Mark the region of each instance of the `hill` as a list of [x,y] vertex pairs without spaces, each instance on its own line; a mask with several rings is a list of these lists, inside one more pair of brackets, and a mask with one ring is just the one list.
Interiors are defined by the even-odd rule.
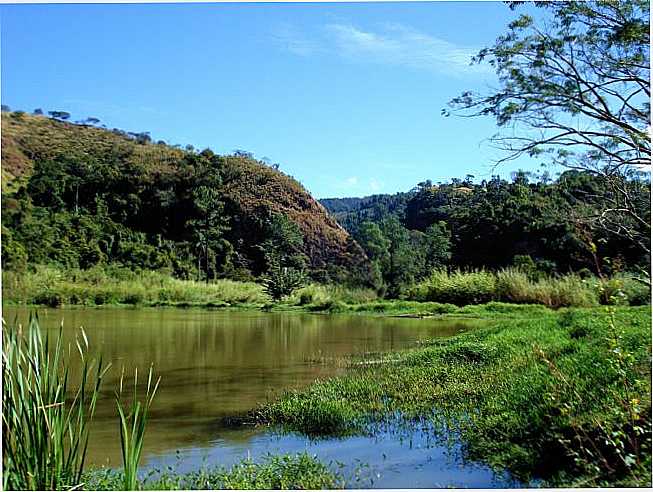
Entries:
[[10,267],[19,263],[53,263],[82,268],[100,262],[155,268],[170,268],[177,276],[192,277],[203,268],[213,276],[259,276],[266,268],[266,248],[283,246],[284,237],[275,237],[275,225],[280,217],[288,219],[301,236],[296,253],[304,258],[311,273],[318,277],[364,266],[367,260],[362,250],[316,200],[293,178],[244,154],[220,156],[207,149],[201,152],[153,142],[147,133],[130,133],[116,129],[111,130],[18,112],[2,112],[3,240],[3,263]]
[[331,198],[319,199],[320,203],[324,206],[343,227],[350,232],[355,231],[360,224],[365,221],[379,222],[384,217],[391,215],[401,219],[404,214],[407,202],[414,196],[415,192],[412,191],[408,192],[400,192],[393,194],[379,194],[362,197]]

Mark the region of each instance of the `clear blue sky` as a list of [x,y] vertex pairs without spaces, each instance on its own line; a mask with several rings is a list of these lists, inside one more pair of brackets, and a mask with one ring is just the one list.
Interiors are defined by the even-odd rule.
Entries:
[[[186,4],[1,6],[2,102],[14,109],[66,110],[72,113],[72,120],[94,115],[110,128],[150,132],[154,139],[227,153],[239,148],[281,164],[281,169],[297,178],[317,197],[354,196],[407,190],[426,178],[438,181],[473,173],[478,179],[491,176],[490,165],[500,155],[483,141],[497,131],[492,119],[445,118],[439,113],[449,100],[464,90],[484,88],[497,82],[489,68],[468,67],[469,56],[493,41],[516,14],[500,2],[441,2],[378,4]],[[538,163],[525,160],[502,166],[500,174],[507,175],[518,167],[533,170]]]

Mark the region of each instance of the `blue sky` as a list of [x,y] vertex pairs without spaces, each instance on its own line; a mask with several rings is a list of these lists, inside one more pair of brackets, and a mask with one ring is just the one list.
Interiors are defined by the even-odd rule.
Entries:
[[[328,4],[211,4],[59,5],[1,6],[2,102],[14,109],[67,110],[75,120],[91,116],[100,118],[105,125],[132,131],[149,131],[154,139],[227,153],[240,148],[279,163],[282,170],[296,178],[317,197],[356,196],[407,190],[426,178],[436,181],[473,174],[479,179],[491,176],[493,160],[501,156],[485,140],[497,131],[492,119],[445,118],[439,113],[449,100],[465,90],[482,90],[497,83],[490,67],[468,66],[469,57],[492,42],[516,13],[500,2],[438,2],[430,3]],[[516,168],[535,169],[539,162],[525,160],[502,165],[498,173],[506,176]]]

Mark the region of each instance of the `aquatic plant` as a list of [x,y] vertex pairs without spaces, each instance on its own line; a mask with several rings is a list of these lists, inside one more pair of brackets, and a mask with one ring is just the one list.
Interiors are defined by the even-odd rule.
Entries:
[[138,368],[135,371],[132,396],[130,405],[126,411],[123,407],[121,400],[123,391],[124,369],[121,375],[119,391],[115,396],[119,419],[121,447],[123,466],[123,490],[138,490],[139,484],[137,473],[142,451],[149,410],[159,385],[161,378],[157,379],[156,383],[152,387],[153,367],[151,366],[148,375],[146,393],[142,403],[137,397],[138,377]]
[[[80,486],[89,437],[89,423],[93,416],[102,380],[109,366],[104,367],[101,356],[97,362],[88,356],[88,340],[82,328],[75,342],[76,350],[64,347],[61,328],[53,341],[48,332],[43,338],[36,316],[31,316],[26,330],[20,325],[3,326],[2,362],[3,374],[2,428],[3,432],[3,489],[53,490]],[[70,382],[70,370],[75,352],[79,354],[81,364],[80,381],[76,386]]]

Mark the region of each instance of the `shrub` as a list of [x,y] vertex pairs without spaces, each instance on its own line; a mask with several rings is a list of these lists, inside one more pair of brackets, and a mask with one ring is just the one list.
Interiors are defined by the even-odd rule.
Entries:
[[270,270],[263,282],[265,292],[275,300],[280,300],[285,297],[289,296],[305,282],[305,275],[302,271],[289,267],[277,267]]

